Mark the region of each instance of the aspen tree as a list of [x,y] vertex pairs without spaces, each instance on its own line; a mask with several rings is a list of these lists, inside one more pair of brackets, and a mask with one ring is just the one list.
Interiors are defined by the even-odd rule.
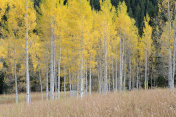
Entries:
[[[172,74],[173,82],[174,82],[175,76],[175,45],[176,31],[176,1],[175,4],[175,8],[174,15],[175,13],[174,20],[174,37],[173,35],[174,40],[173,45],[174,45],[173,50],[173,76]],[[173,83],[173,84],[174,84],[174,83]]]
[[43,0],[41,5],[41,9],[43,17],[43,18],[47,18],[47,22],[46,20],[45,23],[47,27],[46,29],[49,28],[50,30],[50,99],[53,100],[54,98],[54,82],[55,80],[54,77],[55,79],[54,70],[55,72],[54,68],[55,64],[54,66],[54,43],[55,23],[56,19],[55,15],[56,11],[56,7],[58,2],[57,0],[52,0],[52,2],[49,0]]
[[151,40],[152,32],[152,28],[149,24],[150,19],[148,15],[147,15],[145,19],[144,20],[145,27],[143,29],[143,35],[142,40],[144,44],[144,49],[145,53],[144,51],[145,55],[145,84],[144,82],[145,86],[145,89],[148,89],[148,71],[149,73],[148,68],[148,60],[151,53],[152,46],[151,48],[152,42],[152,38]]
[[74,27],[75,27],[74,32],[76,32],[76,35],[74,36],[78,36],[77,37],[80,41],[80,47],[79,45],[80,49],[80,96],[83,97],[84,95],[84,87],[85,85],[84,80],[85,78],[83,72],[84,74],[84,64],[83,66],[84,60],[84,50],[85,52],[84,45],[85,41],[86,43],[87,37],[87,36],[85,32],[89,32],[90,28],[89,29],[89,24],[86,22],[89,22],[91,14],[91,8],[88,2],[89,1],[83,0],[84,1],[80,0],[76,0],[74,1],[68,1],[68,5],[71,7],[69,7],[72,21],[70,22],[75,22]]
[[110,46],[110,38],[113,33],[114,35],[113,28],[114,28],[113,25],[113,18],[115,14],[114,12],[115,12],[114,8],[113,8],[111,3],[110,0],[106,0],[101,3],[101,10],[102,8],[101,15],[102,19],[101,23],[102,29],[102,38],[103,46],[104,62],[104,76],[103,80],[104,80],[103,92],[106,93],[108,92],[108,58],[110,54],[110,49],[111,51],[109,44]]
[[168,81],[169,87],[172,91],[174,88],[174,81],[172,77],[172,62],[171,58],[172,60],[171,53],[171,43],[170,45],[171,38],[171,34],[170,29],[171,31],[171,25],[170,12],[170,5],[169,0],[168,1],[168,21],[169,25],[168,32],[169,46],[168,44],[169,58],[168,57],[169,61],[169,66],[168,71],[169,69],[168,74]]

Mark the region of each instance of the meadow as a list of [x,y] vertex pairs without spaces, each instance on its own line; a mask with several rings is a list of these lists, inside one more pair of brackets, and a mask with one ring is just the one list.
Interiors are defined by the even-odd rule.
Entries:
[[83,98],[77,97],[71,97],[67,96],[66,98],[62,98],[58,100],[49,101],[45,100],[42,101],[41,98],[40,93],[33,93],[31,99],[32,103],[28,105],[25,102],[25,98],[26,100],[25,94],[19,94],[19,104],[15,104],[15,95],[0,95],[1,102],[0,107],[0,117],[176,117],[176,95],[175,91],[172,92],[168,89],[154,89],[152,90],[139,90],[119,92],[116,93],[100,94],[95,93],[90,96],[84,96]]

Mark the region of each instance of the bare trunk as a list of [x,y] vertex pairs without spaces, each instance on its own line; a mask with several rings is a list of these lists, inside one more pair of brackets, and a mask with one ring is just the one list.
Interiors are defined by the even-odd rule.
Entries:
[[61,38],[60,41],[59,53],[58,66],[58,99],[60,99],[60,74],[61,64],[60,66],[61,60]]
[[151,90],[153,88],[153,84],[152,79],[153,81],[152,76],[151,74],[151,76]]
[[[107,93],[108,88],[107,83],[107,43],[106,45],[107,41],[106,43],[107,39],[106,41],[106,36],[104,38],[104,87],[103,92],[106,93]],[[104,31],[104,35],[106,35],[105,32]]]
[[[53,64],[53,28],[51,23],[51,40],[50,44],[51,42],[50,53],[50,99],[53,100],[54,98],[54,77]],[[53,20],[53,19],[52,18],[52,20]]]
[[48,45],[47,47],[47,52],[46,65],[47,63],[46,68],[46,98],[48,101],[49,97],[49,93],[48,80],[48,71],[49,73],[48,68],[49,70],[48,65]]
[[83,59],[83,24],[81,20],[82,25],[80,26],[82,26],[81,29],[82,27],[81,34],[81,44],[80,42],[81,46],[81,58],[80,71],[80,96],[83,97],[84,95],[84,80],[83,67],[84,60]]
[[61,51],[60,53],[58,63],[58,99],[60,99],[60,67],[61,55]]
[[[136,88],[139,89],[139,65],[137,65],[137,77],[136,84]],[[133,80],[133,82],[134,82],[134,81]],[[133,87],[134,89],[134,86]]]
[[87,89],[88,91],[87,84],[87,65],[86,63],[85,75],[85,79],[86,91],[86,96],[87,94]]
[[[118,87],[117,84],[118,84],[117,81],[118,80],[117,77],[117,57],[116,57],[115,64],[116,68],[115,73],[115,90],[116,92]],[[117,56],[117,48],[116,50],[116,54]],[[120,63],[121,63],[121,59],[120,59]],[[120,68],[121,68],[121,64],[120,66]],[[121,58],[121,54],[120,57]],[[121,47],[120,46],[120,48],[121,48]],[[121,51],[121,50],[120,49],[120,51]],[[121,69],[120,69],[120,70],[121,70]]]
[[110,92],[111,88],[111,80],[110,75],[111,71],[110,73],[110,66],[109,68],[108,72],[109,70],[108,75],[108,92]]
[[26,98],[28,105],[30,102],[30,83],[29,70],[29,63],[28,50],[28,19],[27,21],[28,17],[27,15],[28,9],[28,3],[26,0],[26,93],[27,97]]
[[132,76],[131,72],[132,74],[131,69],[131,55],[130,53],[129,65],[129,72],[130,70],[129,76],[130,74],[129,79],[129,90],[131,90],[131,74]]
[[15,80],[15,84],[16,98],[16,102],[18,105],[18,88],[17,79],[16,66],[16,53],[14,48],[14,72]]
[[69,84],[70,94],[70,98],[71,96],[72,91],[71,82],[71,73],[69,68]]
[[[91,95],[92,83],[92,76],[91,63],[90,63],[89,70],[90,74],[89,72],[89,95]],[[90,56],[90,62],[92,61],[91,54]]]
[[176,30],[176,2],[175,5],[175,18],[174,31],[174,43],[173,56],[173,76],[172,77],[173,83],[174,85],[175,73],[175,44]]
[[41,95],[42,101],[43,99],[43,88],[42,81],[40,67],[39,70],[39,77],[40,83]]
[[[126,89],[126,50],[124,46],[124,79],[123,79],[123,90],[125,90]],[[124,45],[125,46],[125,45]]]
[[80,90],[79,85],[79,81],[80,77],[79,79],[80,75],[79,77],[80,72],[77,77],[77,98],[79,95],[79,88]]
[[48,60],[47,58],[47,62],[46,73],[46,99],[48,100],[49,91],[48,84]]
[[112,55],[112,82],[113,90],[112,88],[113,92],[115,88],[114,82],[115,84],[114,79],[114,60]]
[[64,97],[66,97],[66,83],[65,85],[66,81],[66,68],[64,64]]
[[148,67],[148,54],[146,49],[145,63],[145,89],[148,89],[148,75],[147,77],[148,73],[147,71]]
[[98,72],[99,72],[98,76],[99,88],[99,93],[101,93],[101,79],[102,75],[101,68],[101,60],[99,60]]
[[54,86],[55,96],[57,99],[57,82],[56,69],[56,48],[55,39],[55,35],[54,38],[54,51],[53,55],[54,59],[53,60],[53,68],[54,82]]
[[121,45],[122,41],[121,43],[122,39],[120,37],[120,74],[119,85],[119,89],[121,92],[122,88],[122,79],[123,75],[122,77],[123,69],[122,67],[123,63],[123,57],[121,47]]
[[169,30],[168,28],[169,36],[169,50],[168,48],[169,54],[169,67],[168,71],[169,69],[168,74],[168,81],[169,87],[172,91],[174,88],[174,82],[172,76],[172,62],[171,58],[172,60],[171,53],[171,49],[170,44],[171,36],[170,31],[171,27],[170,14],[170,7],[169,0],[168,1],[168,12],[169,26]]

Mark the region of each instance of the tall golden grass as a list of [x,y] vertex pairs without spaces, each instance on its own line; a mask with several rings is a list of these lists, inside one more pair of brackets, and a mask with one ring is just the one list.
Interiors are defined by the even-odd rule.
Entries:
[[[176,93],[174,92],[170,92],[170,90],[166,89],[155,89],[153,90],[144,90],[134,91],[128,92],[130,91],[115,93],[101,94],[94,94],[90,96],[86,96],[82,98],[61,98],[60,100],[48,101],[35,100],[31,104],[27,105],[24,101],[18,104],[8,103],[10,104],[1,104],[0,107],[0,117],[176,117]],[[41,96],[38,94],[34,94],[36,95]]]

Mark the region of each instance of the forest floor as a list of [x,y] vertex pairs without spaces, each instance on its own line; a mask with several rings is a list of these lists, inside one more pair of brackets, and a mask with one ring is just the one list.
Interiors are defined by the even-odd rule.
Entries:
[[33,93],[31,97],[32,103],[28,105],[24,102],[25,100],[25,94],[19,94],[20,103],[15,105],[15,95],[0,95],[0,102],[4,102],[0,104],[0,117],[176,117],[176,91],[171,92],[169,89],[152,89],[154,90],[150,90],[128,91],[122,92],[103,94],[93,94],[90,96],[86,96],[82,98],[61,98],[60,100],[46,101],[47,100],[42,101],[41,98],[40,93]]

